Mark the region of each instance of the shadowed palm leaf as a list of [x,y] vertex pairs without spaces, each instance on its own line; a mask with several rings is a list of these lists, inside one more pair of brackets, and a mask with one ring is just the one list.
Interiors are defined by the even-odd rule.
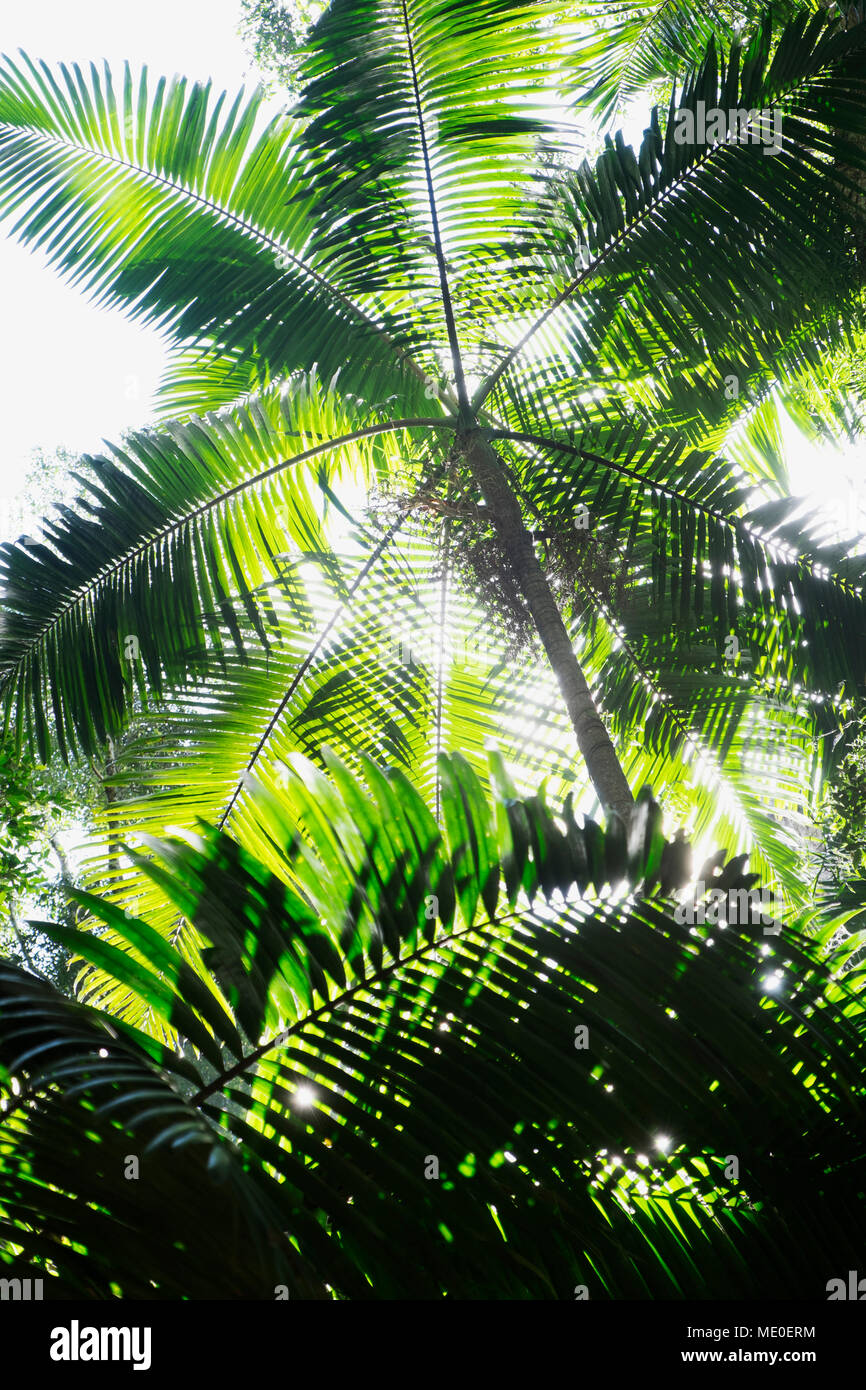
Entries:
[[[551,816],[540,799],[516,800],[500,765],[494,806],[458,757],[442,763],[447,841],[407,782],[367,766],[365,788],[334,763],[329,783],[299,768],[284,800],[257,799],[263,861],[213,829],[194,844],[163,842],[149,870],[194,929],[195,947],[182,954],[139,918],[93,901],[110,937],[49,928],[142,997],[184,1042],[180,1054],[114,1017],[62,999],[23,971],[0,968],[0,1052],[5,1090],[1,1230],[29,1261],[49,1268],[66,1294],[272,1298],[278,1283],[303,1296],[374,1297],[569,1297],[580,1283],[595,1297],[811,1295],[855,1254],[850,1218],[863,1175],[845,1159],[862,1123],[863,1045],[857,996],[830,981],[810,946],[788,934],[767,960],[760,926],[677,927],[665,896],[684,877],[680,855],[659,834],[659,807],[643,795],[629,833]],[[130,1201],[122,1170],[138,1154],[151,1193],[185,1210],[170,1251],[149,1204]],[[218,1259],[208,1245],[230,1202],[234,1215],[229,1249]],[[812,1225],[800,1197],[805,1183],[821,1193],[821,1223]],[[715,874],[724,892],[744,883],[740,860]],[[317,848],[303,848],[293,827],[300,810]],[[618,881],[629,896],[600,901]],[[50,1183],[47,1205],[33,1200]],[[774,955],[784,969],[769,979]]]

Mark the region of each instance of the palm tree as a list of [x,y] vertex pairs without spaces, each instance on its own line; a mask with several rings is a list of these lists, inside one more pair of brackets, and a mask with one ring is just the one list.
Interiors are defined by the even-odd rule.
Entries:
[[[5,60],[0,73],[0,207],[17,215],[15,231],[105,301],[162,328],[175,353],[162,393],[165,421],[90,461],[84,500],[47,527],[44,541],[5,546],[1,676],[7,736],[48,756],[110,755],[112,785],[147,782],[148,794],[111,800],[90,908],[103,928],[72,935],[89,968],[78,1006],[7,970],[3,1066],[29,1078],[13,1124],[21,1164],[2,1190],[10,1240],[61,1265],[44,1223],[22,1241],[21,1174],[38,1171],[59,1193],[53,1216],[62,1229],[81,1181],[56,1148],[92,1106],[122,1106],[122,1140],[182,1145],[162,1196],[200,1184],[182,1259],[149,1260],[169,1291],[218,1286],[208,1246],[210,1187],[199,1182],[204,1147],[264,1253],[247,1281],[240,1252],[222,1287],[259,1291],[277,1267],[305,1292],[394,1293],[402,1278],[381,1253],[384,1194],[399,1195],[399,1226],[434,1263],[418,1292],[555,1292],[576,1261],[610,1293],[694,1288],[691,1246],[669,1204],[698,1182],[689,1218],[714,1250],[718,1290],[766,1276],[793,1290],[807,1267],[787,1251],[791,1196],[851,1159],[850,1121],[811,1072],[863,1095],[855,995],[825,977],[813,948],[786,935],[784,966],[796,975],[796,1007],[754,989],[763,942],[747,931],[706,952],[673,921],[654,802],[630,789],[650,782],[696,836],[715,835],[724,890],[739,884],[746,840],[761,878],[806,908],[796,850],[779,819],[801,811],[862,676],[864,564],[800,517],[771,448],[780,402],[827,425],[846,409],[827,366],[863,341],[856,171],[863,169],[862,24],[845,30],[803,8],[718,46],[697,22],[621,32],[599,68],[605,13],[588,40],[565,4],[335,0],[310,37],[299,104],[267,122],[258,97],[228,105],[206,87]],[[675,1064],[666,1026],[683,1011],[688,1081],[672,1114],[700,1181],[672,1173],[619,1181],[615,1234],[580,1244],[596,1195],[566,1199],[560,1163],[591,1177],[600,1155],[647,1147]],[[594,166],[576,156],[575,98],[608,116],[633,88],[686,65],[662,116],[655,107],[638,150],[608,135]],[[577,1101],[554,1076],[564,1004],[604,988],[605,1041]],[[674,140],[676,111],[782,110],[782,150],[770,158],[758,142]],[[827,1279],[850,1253],[843,1202],[856,1200],[856,1164],[834,1183],[833,1216],[801,1246]],[[557,799],[575,783],[575,745],[609,826],[552,820],[530,788],[544,772]],[[445,1164],[452,1222],[415,1161],[428,1139],[406,1131],[409,1115],[463,1126]],[[447,657],[451,624],[488,628],[500,657],[479,671]],[[754,1088],[754,1067],[774,1067],[789,1108],[790,1161],[768,1164],[781,1111]],[[300,1124],[288,1103],[301,1073],[328,1090],[328,1124]],[[429,661],[393,665],[382,648],[427,624],[437,632]],[[746,1197],[732,1196],[717,1159],[757,1155]],[[97,1183],[142,1234],[105,1148]],[[63,1279],[107,1288],[101,1255],[78,1266],[62,1254]],[[581,893],[593,881],[595,902],[584,914],[563,897],[533,910],[533,891]],[[178,1128],[121,1099],[134,1076]],[[352,482],[381,493],[380,509],[358,519],[346,492]],[[151,831],[164,845],[121,860],[110,845]],[[46,1073],[28,1063],[34,1027],[50,1045]],[[607,906],[598,895],[624,878],[639,895]],[[194,849],[164,833],[211,823]],[[487,1242],[503,1238],[509,1254],[492,1277]],[[79,1244],[108,1252],[100,1217]],[[641,1016],[636,1067],[624,1000]],[[493,734],[519,785],[484,750]],[[420,1038],[428,1005],[445,1040]],[[492,1166],[469,1192],[454,1176]],[[491,926],[475,929],[479,895]]]
[[[682,87],[679,104],[789,105],[783,153],[771,159],[755,144],[676,145],[654,115],[637,156],[611,139],[593,169],[569,157],[567,121],[525,114],[551,100],[551,83],[579,89],[584,69],[570,70],[569,24],[540,23],[533,6],[444,8],[393,3],[360,15],[333,5],[312,38],[304,101],[260,130],[257,102],[211,103],[207,89],[123,78],[121,95],[109,77],[8,64],[1,99],[4,207],[25,206],[16,231],[107,300],[163,327],[178,351],[163,395],[172,412],[247,400],[225,422],[175,426],[101,464],[103,483],[78,521],[67,515],[51,534],[66,563],[34,548],[7,556],[8,627],[2,688],[38,741],[88,749],[121,731],[133,689],[118,645],[118,619],[139,637],[146,686],[155,693],[186,679],[227,633],[240,653],[244,639],[220,605],[237,589],[261,645],[272,609],[254,589],[278,576],[274,553],[319,554],[328,549],[300,479],[338,466],[464,499],[470,515],[450,518],[451,547],[494,567],[499,590],[514,597],[505,617],[539,633],[600,803],[625,813],[632,798],[626,782],[683,780],[708,753],[739,802],[740,824],[760,818],[742,769],[745,741],[765,757],[785,742],[786,775],[827,725],[827,702],[860,679],[853,639],[863,628],[858,586],[863,563],[818,549],[779,498],[750,511],[757,475],[692,445],[717,446],[775,383],[802,392],[828,353],[860,329],[860,285],[852,238],[838,234],[850,212],[850,185],[832,160],[861,129],[857,102],[843,100],[832,137],[822,123],[834,90],[849,92],[863,31],[835,32],[800,12],[774,40],[768,20],[720,65],[713,46]],[[308,401],[283,420],[276,392],[317,365],[327,420]],[[617,612],[609,574],[628,575],[631,603]],[[588,687],[618,733],[626,778]],[[789,867],[770,830],[768,860],[781,880]],[[279,488],[290,516],[277,532],[273,489]],[[280,715],[276,707],[256,710],[261,736]],[[444,359],[450,381],[439,394],[430,384]],[[572,527],[584,506],[591,536]],[[533,545],[530,526],[552,531]],[[770,716],[767,693],[784,707]]]

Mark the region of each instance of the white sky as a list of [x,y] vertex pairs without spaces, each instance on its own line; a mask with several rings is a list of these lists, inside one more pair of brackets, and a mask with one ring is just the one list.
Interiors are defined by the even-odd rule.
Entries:
[[[0,414],[3,424],[0,452],[0,507],[6,512],[21,483],[24,462],[35,445],[51,450],[60,444],[81,452],[100,450],[103,438],[115,439],[122,428],[145,424],[165,356],[157,333],[125,319],[120,312],[96,309],[79,290],[65,284],[40,255],[8,239],[9,221],[0,222],[0,282],[4,316],[0,336]],[[134,65],[146,62],[156,73],[183,73],[193,79],[212,79],[233,93],[242,85],[255,85],[238,32],[240,0],[9,0],[2,0],[2,52],[14,56],[20,47],[33,58],[100,63],[103,58],[118,69],[126,58]]]
[[[0,336],[0,409],[3,425],[0,453],[0,536],[19,533],[13,498],[18,494],[28,453],[37,445],[51,451],[60,444],[80,452],[100,450],[103,439],[115,439],[123,428],[146,423],[165,356],[157,333],[127,321],[120,312],[97,309],[47,267],[43,257],[7,239],[7,224],[0,223],[0,283],[3,299],[3,330]],[[107,58],[112,65],[146,62],[155,72],[182,72],[194,79],[210,78],[231,91],[254,82],[238,33],[240,0],[147,0],[139,5],[122,0],[3,0],[2,48],[12,55],[20,47],[36,58],[87,61]],[[815,492],[825,503],[829,498],[841,515],[851,516],[860,509],[855,493],[862,493],[864,463],[851,454],[814,450],[794,431],[788,441],[793,488],[797,493]]]

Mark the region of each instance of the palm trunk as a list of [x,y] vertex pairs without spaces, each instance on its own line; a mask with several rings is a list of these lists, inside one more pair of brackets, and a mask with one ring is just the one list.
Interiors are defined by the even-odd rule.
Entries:
[[546,576],[536,554],[532,538],[524,522],[519,504],[507,480],[501,461],[481,431],[476,428],[468,430],[459,437],[466,463],[490,510],[497,533],[513,567],[525,601],[559,684],[592,784],[604,809],[617,811],[627,822],[634,802],[629,786],[608,733],[598,713]]

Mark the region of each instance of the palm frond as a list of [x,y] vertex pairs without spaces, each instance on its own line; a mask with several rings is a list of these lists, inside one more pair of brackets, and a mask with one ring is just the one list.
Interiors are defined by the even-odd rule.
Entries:
[[[827,1276],[853,1259],[863,1174],[849,1156],[859,1143],[864,1095],[862,1009],[850,986],[830,979],[813,946],[790,931],[770,949],[752,926],[683,927],[647,888],[660,875],[667,890],[682,878],[659,832],[659,811],[645,795],[628,840],[616,826],[560,829],[539,800],[515,802],[503,767],[494,815],[458,757],[445,761],[448,845],[402,779],[367,768],[366,792],[334,763],[330,782],[301,768],[284,804],[262,800],[268,858],[258,861],[218,832],[160,846],[154,872],[197,929],[202,987],[191,994],[182,959],[138,918],[92,903],[124,947],[110,956],[114,972],[190,1034],[181,1059],[123,1025],[94,1025],[94,1016],[9,967],[0,970],[0,1053],[4,1069],[2,1234],[67,1286],[102,1295],[111,1280],[128,1297],[147,1277],[161,1297],[177,1296],[189,1260],[208,1273],[184,1291],[207,1297],[233,1283],[236,1296],[273,1297],[273,1278],[310,1297],[325,1283],[333,1297],[572,1297],[576,1282],[594,1298],[823,1294]],[[198,1182],[180,1255],[166,1260],[159,1239],[142,1235],[141,1209],[123,1225],[128,1257],[113,1263],[102,1218],[127,1215],[121,1183],[99,1183],[99,1216],[75,1197],[93,1187],[92,1152],[110,1125],[116,1133],[107,1157],[147,1140],[168,1196]],[[210,1171],[233,1184],[241,1238],[269,1226],[273,1250],[244,1266],[207,1259]],[[289,803],[318,827],[318,856],[308,857],[290,828]],[[640,891],[604,904],[598,887],[623,877]],[[73,932],[88,957],[107,960],[107,940]],[[743,881],[740,859],[715,874],[723,894]],[[804,1182],[821,1195],[821,1222],[812,1223],[801,1199]],[[35,1217],[33,1195],[46,1182],[52,1193],[48,1223]],[[512,909],[501,911],[492,888],[500,863]],[[450,872],[454,888],[426,918],[430,886],[444,887]],[[166,1167],[161,1156],[174,1141],[180,1155]],[[134,1068],[141,1074],[141,1094],[127,1087]],[[225,1004],[243,1021],[240,1043]]]
[[[856,220],[854,175],[864,166],[860,140],[866,130],[857,57],[866,39],[866,24],[839,33],[821,14],[799,13],[786,25],[775,47],[769,15],[746,49],[735,41],[726,57],[711,42],[704,59],[671,94],[664,131],[655,107],[639,151],[609,136],[594,169],[585,161],[575,172],[558,171],[554,183],[560,191],[561,256],[574,268],[563,287],[519,334],[494,371],[480,384],[472,403],[479,408],[507,370],[529,351],[554,357],[566,338],[569,375],[581,375],[588,362],[594,372],[620,376],[641,368],[647,374],[675,356],[681,370],[713,363],[722,400],[726,375],[745,383],[759,370],[772,375],[802,326],[803,315],[821,317],[824,333],[844,342],[843,308],[856,313],[860,277],[839,236],[839,228]],[[769,158],[759,130],[760,111],[782,115],[779,151]],[[701,126],[700,112],[723,111],[726,131],[708,136]],[[729,111],[755,113],[746,137],[728,129]]]
[[135,75],[127,63],[117,82],[109,69],[38,65],[22,54],[19,63],[7,57],[0,65],[0,214],[17,215],[13,234],[46,253],[63,274],[106,304],[120,307],[143,322],[157,324],[180,348],[217,346],[255,366],[255,385],[316,365],[327,379],[340,369],[349,384],[372,401],[395,395],[411,412],[423,404],[424,374],[408,357],[410,325],[405,313],[396,316],[369,291],[357,303],[310,247],[310,214],[316,202],[296,119],[285,114],[264,120],[262,92],[240,93],[230,105],[224,92],[214,99],[210,84],[151,78],[146,68]]
[[[697,8],[683,0],[660,0],[641,6],[608,0],[589,0],[582,8],[586,29],[569,56],[569,66],[577,93],[604,125],[617,117],[631,102],[661,81],[672,78],[684,66],[691,66],[699,61],[713,35],[717,40],[733,38],[734,25],[728,13],[716,3]],[[740,23],[761,8],[748,4],[740,6]]]
[[[851,693],[862,680],[861,646],[866,639],[866,609],[863,592],[866,556],[852,554],[850,544],[821,544],[821,524],[803,517],[803,504],[795,498],[777,498],[755,507],[748,478],[724,460],[690,449],[673,434],[659,436],[628,425],[608,431],[596,452],[580,434],[569,442],[509,431],[492,433],[536,450],[534,458],[524,462],[526,495],[538,516],[563,518],[547,532],[577,552],[582,538],[577,526],[580,506],[586,510],[586,532],[604,543],[631,589],[635,603],[645,598],[656,619],[671,623],[670,640],[686,647],[711,644],[721,659],[730,636],[736,638],[732,650],[751,664],[751,674],[769,687],[790,691],[796,687],[830,699],[845,686]],[[635,628],[648,617],[642,604]]]
[[320,565],[339,594],[342,581],[313,498],[351,457],[353,467],[372,480],[408,445],[407,424],[361,423],[363,416],[321,386],[314,375],[221,416],[134,434],[108,456],[87,460],[94,478],[84,481],[89,499],[45,526],[45,541],[5,544],[0,551],[5,610],[0,667],[6,719],[20,739],[26,732],[45,758],[55,737],[64,756],[80,748],[90,754],[123,727],[136,691],[142,699],[156,698],[202,675],[229,644],[243,656],[245,645],[238,613],[249,623],[256,644],[266,646],[279,630],[268,589],[282,579],[301,628],[312,621],[298,567],[301,561]]

